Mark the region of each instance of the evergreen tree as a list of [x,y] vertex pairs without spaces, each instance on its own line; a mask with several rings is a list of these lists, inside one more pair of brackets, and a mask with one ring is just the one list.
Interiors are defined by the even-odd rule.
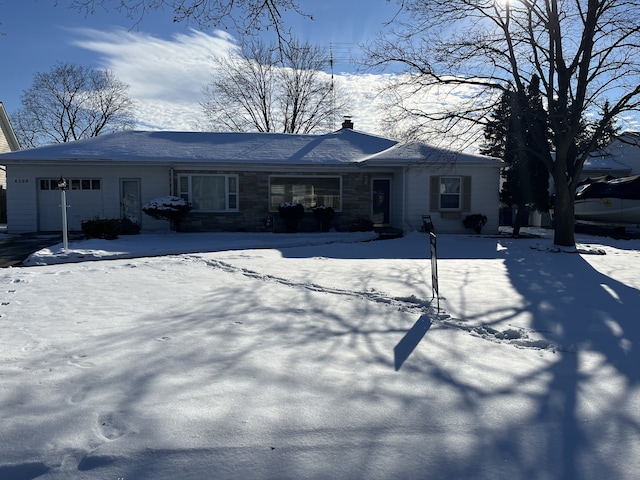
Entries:
[[517,236],[522,225],[527,221],[528,214],[531,208],[546,212],[549,208],[549,176],[547,168],[540,158],[541,153],[548,152],[548,138],[547,117],[542,102],[538,85],[539,79],[534,75],[525,96],[512,91],[505,91],[484,132],[485,142],[482,149],[482,153],[503,159],[507,165],[502,173],[504,180],[501,192],[501,201],[509,206],[516,206],[517,214],[513,226],[513,235]]
[[597,148],[603,148],[610,144],[613,139],[619,134],[620,128],[616,126],[615,116],[611,116],[610,111],[611,107],[609,101],[607,100],[603,108],[602,120],[600,122],[602,126],[602,135],[597,144]]

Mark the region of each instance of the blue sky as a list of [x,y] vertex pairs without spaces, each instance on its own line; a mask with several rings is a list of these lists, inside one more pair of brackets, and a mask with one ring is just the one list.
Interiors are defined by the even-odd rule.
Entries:
[[[129,94],[137,105],[136,115],[141,129],[198,130],[205,124],[200,104],[203,86],[212,78],[212,57],[227,54],[237,40],[232,31],[198,31],[193,24],[172,22],[172,11],[159,11],[147,13],[140,23],[113,8],[109,11],[98,10],[90,17],[67,7],[69,0],[44,0],[0,0],[0,47],[3,54],[3,67],[0,76],[0,98],[9,114],[20,107],[20,95],[31,86],[35,72],[46,72],[57,62],[71,62],[93,67],[106,67],[130,87]],[[357,130],[384,135],[392,135],[381,127],[386,108],[378,94],[379,88],[390,76],[381,74],[357,72],[347,58],[358,55],[360,45],[372,39],[397,12],[398,2],[394,0],[300,0],[301,8],[315,18],[310,20],[291,13],[285,16],[287,25],[297,38],[328,49],[331,45],[337,61],[335,65],[336,80],[352,96],[352,107],[340,115],[352,115]],[[426,94],[415,100],[424,111],[443,100]],[[443,146],[455,147],[453,138],[439,138],[431,142],[444,142]],[[637,130],[638,122],[634,116],[626,127]],[[455,101],[454,95],[448,94],[446,102]]]
[[[47,71],[57,62],[71,62],[94,67],[108,67],[122,80],[131,86],[131,94],[145,109],[143,124],[151,128],[190,129],[185,123],[191,109],[197,108],[202,86],[210,74],[207,59],[228,47],[235,39],[232,32],[198,31],[193,24],[173,23],[171,11],[158,11],[146,15],[139,24],[114,9],[107,11],[98,10],[95,14],[88,16],[68,8],[66,0],[59,0],[57,7],[54,0],[0,0],[0,45],[5,66],[0,77],[0,99],[9,113],[19,108],[21,93],[32,84],[34,73]],[[397,11],[397,2],[384,0],[329,0],[317,1],[301,0],[303,11],[313,15],[314,21],[291,14],[286,15],[287,24],[298,38],[328,48],[332,46],[336,60],[336,72],[353,72],[354,66],[345,59],[358,51],[358,46],[374,36],[384,22],[390,20]],[[376,80],[370,76],[362,76],[367,80]],[[364,117],[370,118],[374,113],[368,112]],[[373,86],[362,87],[368,92]],[[178,122],[173,121],[176,117],[184,119]]]

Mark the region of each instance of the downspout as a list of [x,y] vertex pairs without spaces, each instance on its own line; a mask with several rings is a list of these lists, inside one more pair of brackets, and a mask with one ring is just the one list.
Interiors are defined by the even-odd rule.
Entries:
[[404,165],[403,169],[402,182],[403,182],[402,195],[402,214],[403,224],[408,227],[408,231],[412,231],[414,230],[410,224],[407,218],[407,204],[408,200],[407,191],[407,183],[408,167]]
[[172,166],[170,169],[170,196],[174,196],[174,169]]

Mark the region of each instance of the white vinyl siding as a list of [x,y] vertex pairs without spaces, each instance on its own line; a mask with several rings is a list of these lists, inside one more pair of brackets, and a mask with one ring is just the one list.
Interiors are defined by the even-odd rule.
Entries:
[[[41,190],[40,180],[54,180],[57,189],[57,180],[62,176],[67,179],[88,180],[100,180],[100,189],[82,190],[83,182],[75,183],[79,190],[72,190],[73,182],[71,182],[67,195],[69,230],[79,231],[81,221],[97,216],[104,218],[121,218],[121,199],[120,178],[133,178],[140,173],[140,166],[106,166],[94,167],[81,165],[67,166],[53,166],[11,165],[9,169],[7,194],[8,202],[11,206],[8,210],[8,230],[12,233],[35,232],[43,229],[39,226],[44,222],[51,221],[50,226],[45,228],[57,231],[61,228],[60,190]],[[146,167],[144,177],[141,181],[141,202],[145,203],[151,199],[167,195],[170,175],[169,167]],[[166,230],[167,222],[143,214],[141,218],[143,231]],[[41,199],[42,194],[50,194],[49,205],[42,207]],[[50,220],[43,220],[42,216],[47,216]]]
[[[422,215],[430,215],[434,226],[436,233],[467,233],[462,221],[466,216],[472,214],[482,214],[487,216],[488,222],[482,232],[498,232],[499,191],[499,169],[494,167],[474,166],[458,167],[453,171],[442,175],[419,168],[410,168],[405,175],[405,180],[407,195],[404,214],[405,225],[418,231],[422,228]],[[462,179],[461,209],[456,210],[440,210],[440,177],[458,177]]]

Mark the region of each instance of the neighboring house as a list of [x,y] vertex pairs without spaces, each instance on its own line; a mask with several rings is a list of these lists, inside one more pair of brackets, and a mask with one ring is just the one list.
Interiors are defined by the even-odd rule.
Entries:
[[[0,102],[0,154],[19,150],[19,144],[5,110],[2,102]],[[6,179],[4,166],[0,164],[0,187],[6,188]]]
[[[277,232],[282,225],[277,212],[280,202],[300,202],[308,210],[317,205],[331,206],[336,210],[335,228],[346,231],[352,222],[363,219],[408,231],[421,229],[424,215],[430,215],[437,232],[466,232],[462,220],[469,214],[481,213],[489,219],[484,231],[492,233],[498,230],[498,193],[500,160],[479,155],[457,154],[418,143],[401,144],[393,140],[355,131],[347,120],[340,131],[324,135],[257,133],[149,132],[128,131],[67,143],[48,146],[2,155],[0,161],[8,166],[8,177],[12,187],[9,192],[8,228],[12,233],[61,230],[60,193],[57,189],[58,178],[63,177],[70,183],[67,195],[69,229],[78,230],[82,221],[93,218],[128,217],[141,223],[143,231],[168,229],[167,223],[144,215],[141,211],[143,204],[156,197],[175,195],[188,199],[194,208],[181,224],[186,231],[265,231],[265,218],[273,217]],[[317,225],[309,212],[300,229],[313,230]]]
[[[19,146],[18,142],[7,115],[2,102],[0,102],[0,154],[19,150]],[[6,167],[0,163],[0,223],[4,223],[6,220],[6,190],[7,186],[6,177]]]
[[616,177],[620,177],[640,174],[640,133],[636,132],[626,132],[616,137],[609,145],[598,151],[592,153],[585,163],[581,178],[594,177],[606,175],[610,175]]

